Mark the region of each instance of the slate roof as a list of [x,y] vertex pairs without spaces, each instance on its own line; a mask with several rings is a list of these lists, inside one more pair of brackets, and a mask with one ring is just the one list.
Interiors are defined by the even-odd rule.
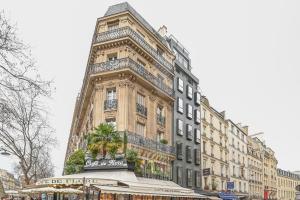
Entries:
[[104,16],[104,17],[128,11],[129,12],[142,24],[152,33],[169,49],[169,47],[167,42],[151,25],[135,10],[128,2],[124,2],[122,3],[113,5],[109,7]]

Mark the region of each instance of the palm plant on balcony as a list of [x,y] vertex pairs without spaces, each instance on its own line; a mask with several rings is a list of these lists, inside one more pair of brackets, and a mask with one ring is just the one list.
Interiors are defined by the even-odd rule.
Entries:
[[93,158],[97,158],[95,157],[100,153],[105,159],[107,156],[107,152],[113,158],[115,158],[115,156],[119,149],[122,145],[123,143],[122,139],[120,135],[115,129],[115,127],[111,124],[106,123],[102,123],[97,127],[90,133],[86,136],[88,146],[88,150],[92,153]]

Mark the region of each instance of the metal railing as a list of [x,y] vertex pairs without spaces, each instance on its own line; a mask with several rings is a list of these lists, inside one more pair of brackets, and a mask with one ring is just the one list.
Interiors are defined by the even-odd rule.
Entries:
[[160,81],[158,77],[155,76],[149,72],[141,65],[131,59],[127,57],[126,58],[116,59],[116,60],[99,63],[91,65],[89,73],[94,74],[102,72],[118,70],[128,68],[132,70],[145,79],[150,82],[157,87],[167,94],[173,97],[174,97],[174,93],[173,89]]
[[166,144],[163,144],[160,142],[150,139],[138,134],[130,132],[124,132],[124,134],[126,134],[127,139],[127,143],[133,144],[136,145],[153,150],[158,151],[160,151],[169,154],[175,155],[175,148]]
[[147,116],[147,108],[145,106],[138,103],[136,103],[136,112],[137,112],[142,115],[145,116]]
[[104,103],[104,110],[116,110],[118,106],[118,99],[111,99],[109,100],[105,100]]
[[146,42],[143,37],[142,37],[136,32],[134,30],[127,26],[128,27],[124,27],[104,32],[97,34],[94,38],[93,43],[99,43],[108,41],[125,37],[129,37],[144,48],[147,52],[157,60],[161,65],[166,67],[173,72],[173,65],[169,62],[161,55],[158,53],[156,49],[155,49]]

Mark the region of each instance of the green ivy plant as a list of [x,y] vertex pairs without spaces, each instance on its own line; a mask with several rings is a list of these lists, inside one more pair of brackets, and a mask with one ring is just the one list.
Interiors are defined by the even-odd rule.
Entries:
[[66,165],[64,170],[66,175],[73,174],[81,172],[84,166],[85,162],[85,151],[81,149],[78,149],[80,150],[76,150],[73,154],[72,153],[66,162]]

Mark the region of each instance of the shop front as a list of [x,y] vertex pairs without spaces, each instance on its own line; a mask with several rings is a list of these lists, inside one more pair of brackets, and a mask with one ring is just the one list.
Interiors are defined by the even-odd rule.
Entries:
[[50,200],[77,200],[81,199],[98,200],[167,200],[184,200],[209,199],[209,197],[196,193],[190,189],[184,188],[171,181],[162,180],[138,177],[135,176],[134,172],[126,170],[106,170],[102,171],[89,171],[82,173],[57,177],[43,179],[38,182],[34,188],[22,190],[22,193],[25,193],[35,199]]

